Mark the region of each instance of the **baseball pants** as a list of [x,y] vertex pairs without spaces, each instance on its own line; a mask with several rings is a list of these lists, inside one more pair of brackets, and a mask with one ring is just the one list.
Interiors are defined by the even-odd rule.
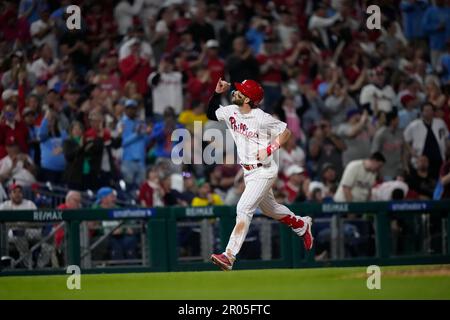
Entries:
[[227,256],[234,259],[239,252],[248,232],[253,215],[258,207],[260,208],[263,214],[276,220],[279,220],[288,215],[296,216],[296,215],[285,206],[276,202],[272,189],[272,187],[277,177],[270,178],[262,177],[255,177],[251,174],[245,178],[246,187],[237,205],[237,213],[236,224],[231,235],[225,252]]

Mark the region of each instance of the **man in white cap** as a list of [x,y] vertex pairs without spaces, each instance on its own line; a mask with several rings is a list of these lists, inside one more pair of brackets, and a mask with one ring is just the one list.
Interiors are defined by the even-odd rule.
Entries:
[[304,185],[308,183],[309,179],[304,175],[305,172],[303,168],[297,165],[291,165],[284,171],[285,175],[288,179],[284,187],[285,191],[287,194],[289,203],[293,203],[300,196],[305,194],[304,190]]

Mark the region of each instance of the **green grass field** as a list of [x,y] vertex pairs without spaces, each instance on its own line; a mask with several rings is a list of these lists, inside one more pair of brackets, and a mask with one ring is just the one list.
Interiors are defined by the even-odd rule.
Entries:
[[367,275],[366,268],[275,269],[222,272],[184,272],[162,273],[104,274],[81,275],[81,290],[68,290],[66,286],[67,276],[38,276],[0,277],[0,299],[178,299],[182,300],[203,299],[211,300],[242,299],[258,300],[271,299],[400,299],[450,299],[450,265],[381,267],[381,290],[368,290],[366,286]]

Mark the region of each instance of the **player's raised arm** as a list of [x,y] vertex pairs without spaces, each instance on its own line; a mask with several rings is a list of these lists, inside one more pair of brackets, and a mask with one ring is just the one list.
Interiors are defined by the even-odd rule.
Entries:
[[218,83],[217,83],[214,95],[210,98],[208,105],[207,111],[207,115],[208,119],[216,121],[218,121],[217,115],[216,114],[216,110],[219,109],[220,105],[220,98],[221,94],[227,91],[230,87],[230,83],[227,82],[219,78]]

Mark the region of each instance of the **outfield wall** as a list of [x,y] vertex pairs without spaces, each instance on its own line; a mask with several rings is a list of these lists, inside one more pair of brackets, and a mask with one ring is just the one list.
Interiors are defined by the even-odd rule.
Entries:
[[[316,251],[305,252],[301,240],[288,228],[281,224],[275,226],[279,250],[277,258],[261,259],[239,259],[234,269],[287,268],[301,268],[331,266],[363,266],[372,265],[429,264],[450,263],[450,201],[403,201],[397,202],[348,203],[332,203],[322,204],[304,203],[290,206],[291,210],[302,215],[310,215],[317,221],[325,217],[331,221],[331,244],[334,254],[330,259],[318,261]],[[55,225],[64,221],[67,256],[67,265],[80,265],[85,273],[116,272],[150,272],[200,270],[215,270],[214,266],[206,260],[198,261],[183,261],[178,258],[177,237],[177,229],[180,221],[203,221],[205,226],[215,223],[219,239],[220,249],[224,250],[235,221],[235,207],[219,206],[189,208],[181,207],[103,210],[99,209],[67,210],[0,211],[1,239],[2,251],[7,244],[7,225],[11,223],[42,223]],[[141,266],[95,267],[86,266],[84,262],[85,256],[82,252],[83,227],[87,221],[112,221],[140,221],[145,227],[143,262]],[[438,252],[426,252],[398,255],[392,253],[392,238],[391,226],[393,218],[404,221],[413,218],[421,222],[431,219],[442,224],[440,239],[443,248]],[[344,221],[350,221],[348,215],[362,217],[373,225],[374,254],[370,256],[346,257],[338,253],[345,242]],[[4,269],[0,275],[27,274],[48,274],[65,272],[65,266],[55,269],[28,270],[20,269]],[[264,222],[264,218],[257,214],[254,219]],[[406,243],[416,241],[413,236]]]

